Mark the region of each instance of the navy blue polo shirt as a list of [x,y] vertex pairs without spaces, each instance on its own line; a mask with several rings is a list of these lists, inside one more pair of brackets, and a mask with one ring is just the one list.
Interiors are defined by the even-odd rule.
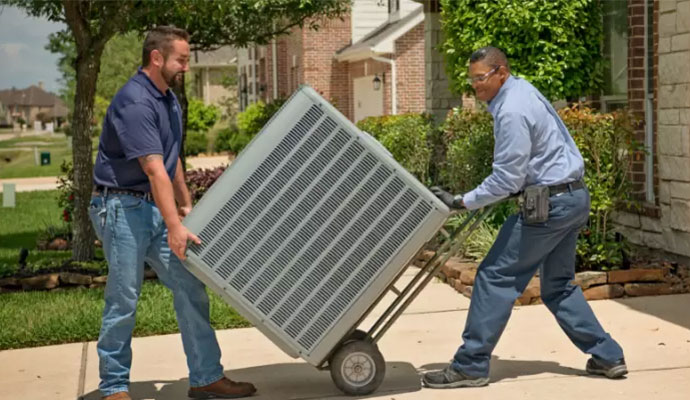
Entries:
[[94,168],[94,183],[105,187],[128,189],[147,192],[151,191],[150,182],[136,158],[150,154],[161,154],[168,174],[172,180],[175,174],[181,143],[182,122],[179,102],[170,89],[163,95],[151,80],[141,69],[114,96],[105,116],[99,144],[99,149]]

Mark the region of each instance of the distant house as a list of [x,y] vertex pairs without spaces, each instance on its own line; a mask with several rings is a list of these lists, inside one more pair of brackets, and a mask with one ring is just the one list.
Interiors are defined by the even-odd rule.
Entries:
[[193,87],[194,95],[203,101],[205,105],[214,105],[219,106],[225,113],[227,101],[236,101],[237,95],[236,83],[237,75],[237,49],[230,47],[222,47],[216,50],[203,52],[201,51],[194,51],[191,58],[190,65],[190,69],[193,79]]
[[426,102],[424,86],[424,14],[421,5],[409,0],[353,0],[350,13],[342,18],[321,21],[318,31],[296,28],[288,36],[280,37],[269,44],[252,46],[238,50],[239,98],[240,110],[259,100],[266,102],[289,96],[301,84],[309,84],[334,105],[346,116],[354,121],[370,116],[424,111]]
[[5,107],[1,101],[0,104],[0,126],[5,125],[9,125],[9,123],[7,121],[7,111]]
[[14,89],[0,90],[0,101],[3,105],[5,110],[4,115],[0,111],[0,124],[5,125],[12,125],[22,120],[31,127],[35,121],[48,122],[53,122],[58,126],[67,120],[68,113],[68,109],[62,100],[54,94],[44,90],[41,82],[37,85],[33,85],[25,89]]

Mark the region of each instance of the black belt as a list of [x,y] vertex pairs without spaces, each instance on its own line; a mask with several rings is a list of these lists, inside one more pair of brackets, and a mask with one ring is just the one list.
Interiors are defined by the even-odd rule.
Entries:
[[585,184],[583,180],[580,180],[567,183],[549,186],[549,195],[552,196],[566,192],[570,192],[581,189],[586,188]]
[[96,194],[100,195],[103,194],[122,194],[129,195],[141,198],[148,201],[154,201],[152,192],[146,192],[129,189],[106,187],[98,184],[95,188]]

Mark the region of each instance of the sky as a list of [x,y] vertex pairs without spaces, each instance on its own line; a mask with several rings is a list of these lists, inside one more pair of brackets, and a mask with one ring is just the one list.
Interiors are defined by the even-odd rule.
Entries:
[[48,41],[48,35],[66,28],[64,24],[51,22],[45,19],[40,19],[29,17],[22,11],[13,7],[0,7],[0,90],[14,87],[22,89],[42,81],[46,90],[57,93],[60,85],[58,81],[60,77],[57,67],[58,56],[44,49]]

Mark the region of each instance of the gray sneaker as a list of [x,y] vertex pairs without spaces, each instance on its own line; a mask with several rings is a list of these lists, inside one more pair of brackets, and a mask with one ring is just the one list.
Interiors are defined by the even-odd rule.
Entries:
[[488,377],[473,377],[455,369],[448,365],[447,367],[441,370],[431,371],[424,374],[422,378],[422,382],[426,387],[439,389],[448,388],[477,387],[488,385],[489,379]]
[[596,357],[591,357],[586,364],[586,370],[589,374],[606,376],[607,378],[614,379],[620,378],[628,373],[624,358],[621,359],[614,362],[608,362]]

